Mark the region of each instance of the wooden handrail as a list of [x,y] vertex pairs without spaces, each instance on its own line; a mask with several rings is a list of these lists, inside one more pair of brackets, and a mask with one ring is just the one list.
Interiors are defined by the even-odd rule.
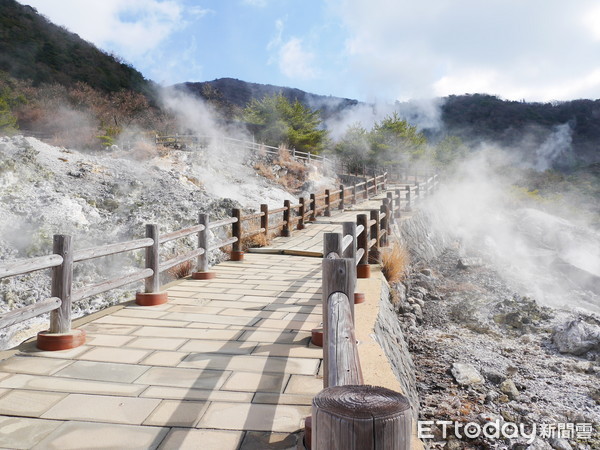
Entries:
[[233,237],[212,245],[207,249],[210,251],[221,248],[222,247],[233,244],[233,243],[237,242],[238,238],[237,237]]
[[36,271],[55,267],[62,265],[63,259],[60,255],[54,254],[49,255],[25,259],[21,259],[9,262],[2,262],[0,265],[0,278],[25,274]]
[[200,231],[204,230],[205,226],[200,224],[194,226],[162,235],[159,238],[159,243],[163,243],[167,242],[184,237],[189,235],[198,233]]
[[227,218],[217,221],[210,221],[207,228],[210,229],[216,228],[222,226],[231,224],[237,222],[238,220],[237,218],[231,217],[232,218]]
[[274,214],[281,213],[287,210],[289,208],[285,207],[280,207],[282,208],[270,209],[269,210],[269,214]]
[[52,297],[21,308],[15,309],[0,315],[0,329],[19,323],[26,320],[48,312],[53,311],[59,308],[61,304],[61,300],[56,297]]
[[194,250],[166,261],[160,263],[160,268],[159,270],[161,273],[169,269],[185,262],[192,259],[204,254],[206,250],[203,248],[198,248]]
[[112,255],[138,249],[146,248],[153,245],[154,241],[151,239],[145,238],[132,241],[101,246],[74,251],[73,261],[76,262]]
[[241,221],[245,221],[259,218],[264,216],[265,215],[264,212],[258,212],[256,213],[247,215],[240,218]]
[[154,273],[151,269],[147,268],[135,272],[131,274],[114,279],[107,280],[96,284],[75,290],[72,295],[72,302],[75,303],[85,298],[105,292],[149,277]]

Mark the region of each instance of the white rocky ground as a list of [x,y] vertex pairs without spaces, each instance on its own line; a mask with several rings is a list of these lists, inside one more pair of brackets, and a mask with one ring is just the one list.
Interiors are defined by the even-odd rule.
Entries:
[[[444,243],[425,236],[411,250],[413,258],[412,274],[399,288],[402,293],[396,306],[417,371],[417,388],[421,403],[420,421],[449,421],[445,434],[441,424],[430,427],[433,438],[424,440],[428,449],[555,449],[600,449],[600,316],[596,315],[598,293],[595,285],[576,286],[570,271],[554,281],[562,298],[560,308],[544,306],[535,298],[522,294],[528,291],[526,281],[531,279],[531,272],[524,277],[517,276],[485,246],[459,247],[457,242],[446,234]],[[544,238],[548,253],[568,252],[575,245],[565,245],[565,236],[580,236],[568,222],[559,221],[560,228],[569,232],[556,234],[557,227],[535,234],[541,224],[554,222],[534,211],[520,211],[517,215],[525,218],[519,222],[537,245]],[[492,423],[524,425],[526,433],[536,432],[535,438],[510,436],[512,428],[507,428],[509,437],[466,437],[463,427],[471,422],[471,432]],[[437,256],[433,253],[434,247],[447,249]],[[546,301],[553,296],[547,291]],[[536,226],[525,227],[530,222]]]
[[[233,206],[257,210],[261,202],[273,207],[281,207],[284,199],[295,199],[290,193],[261,177],[253,170],[251,161],[257,157],[243,150],[229,147],[218,141],[208,147],[183,151],[172,150],[167,154],[160,155],[147,148],[143,154],[112,149],[101,152],[86,152],[50,146],[32,137],[0,137],[0,261],[51,254],[53,234],[69,234],[73,236],[75,248],[79,249],[106,243],[113,243],[143,237],[145,224],[157,223],[161,234],[195,224],[200,212],[206,212],[214,219],[228,217]],[[0,280],[0,312],[32,303],[49,295],[48,271]],[[123,271],[123,267],[140,267],[144,255],[139,251],[125,255],[104,258],[93,263],[75,264],[75,285],[96,282]],[[0,349],[14,345],[47,326],[47,317],[41,317],[31,322],[0,330]],[[130,297],[139,284],[85,300],[75,307],[75,316],[92,312]],[[164,254],[175,253],[194,244],[192,237],[163,247]],[[319,174],[312,174],[313,183],[333,183],[333,180],[322,180]],[[216,252],[211,257],[212,261],[223,256]]]

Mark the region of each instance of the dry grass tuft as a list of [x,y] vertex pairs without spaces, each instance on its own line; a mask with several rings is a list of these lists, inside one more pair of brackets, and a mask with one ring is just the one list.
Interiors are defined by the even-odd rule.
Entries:
[[271,236],[266,236],[263,232],[255,235],[242,238],[241,246],[243,251],[249,248],[265,247],[271,243]]
[[276,181],[276,178],[272,170],[268,165],[263,162],[259,162],[254,165],[254,169],[258,172],[259,175],[272,181]]
[[190,260],[175,266],[168,270],[168,272],[173,278],[178,279],[184,278],[191,274],[194,266],[192,260]]
[[393,242],[389,248],[385,248],[381,250],[381,265],[383,274],[390,284],[398,283],[404,279],[406,275],[409,266],[410,260],[409,254],[406,248],[397,242]]

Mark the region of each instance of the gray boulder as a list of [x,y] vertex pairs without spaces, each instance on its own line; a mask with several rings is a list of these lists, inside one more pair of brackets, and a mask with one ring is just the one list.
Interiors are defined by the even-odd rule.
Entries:
[[469,364],[461,363],[453,363],[452,365],[451,372],[458,384],[462,385],[466,385],[481,384],[484,380],[481,374],[477,370],[476,368]]
[[589,351],[596,350],[600,350],[600,326],[590,324],[580,319],[576,319],[557,327],[554,331],[552,338],[554,343],[558,348],[561,353],[568,353],[576,355],[581,355]]

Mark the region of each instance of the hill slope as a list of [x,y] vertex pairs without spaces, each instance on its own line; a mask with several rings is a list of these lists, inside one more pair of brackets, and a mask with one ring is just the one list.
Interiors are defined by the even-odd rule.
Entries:
[[111,55],[105,53],[73,33],[50,22],[32,7],[22,5],[13,0],[0,0],[0,70],[8,73],[15,78],[32,80],[34,84],[45,83],[58,83],[69,87],[78,82],[84,82],[96,89],[107,92],[126,90],[142,91],[149,85],[140,72]]

